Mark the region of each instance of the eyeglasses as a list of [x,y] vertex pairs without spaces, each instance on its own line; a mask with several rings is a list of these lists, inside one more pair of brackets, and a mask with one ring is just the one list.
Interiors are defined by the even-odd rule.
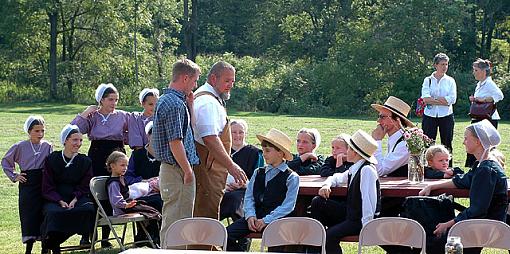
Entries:
[[391,116],[379,114],[378,117],[378,119],[384,119],[386,117],[391,117]]

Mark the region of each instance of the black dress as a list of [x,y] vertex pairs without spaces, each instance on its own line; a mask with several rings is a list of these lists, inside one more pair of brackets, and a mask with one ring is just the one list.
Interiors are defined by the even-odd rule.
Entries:
[[[74,157],[71,164],[66,167],[66,162],[63,160],[61,151],[56,151],[49,155],[46,161],[43,176],[42,190],[45,201],[43,211],[44,219],[41,228],[43,239],[48,239],[55,235],[58,240],[51,243],[56,244],[60,244],[73,234],[88,235],[92,232],[94,224],[95,210],[92,200],[90,197],[89,182],[92,176],[92,164],[90,159],[83,154],[79,154]],[[77,201],[73,209],[62,208],[58,202],[61,200],[69,204],[76,197]],[[67,162],[72,158],[66,158]]]

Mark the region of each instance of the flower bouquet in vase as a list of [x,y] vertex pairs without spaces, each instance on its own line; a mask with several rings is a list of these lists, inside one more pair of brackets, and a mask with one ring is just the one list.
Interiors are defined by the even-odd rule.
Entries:
[[426,163],[424,152],[433,142],[431,139],[424,134],[422,129],[421,129],[415,127],[404,130],[404,138],[407,144],[407,146],[410,152],[410,155],[408,163],[408,180],[413,183],[420,183],[424,181],[424,173],[425,161]]

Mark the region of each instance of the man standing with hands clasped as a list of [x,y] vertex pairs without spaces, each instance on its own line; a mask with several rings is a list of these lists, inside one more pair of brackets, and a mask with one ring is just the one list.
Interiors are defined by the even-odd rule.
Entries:
[[195,143],[200,160],[200,164],[194,168],[195,175],[197,180],[197,190],[194,216],[199,217],[206,217],[219,219],[219,207],[222,198],[227,176],[227,172],[233,176],[237,183],[245,184],[247,178],[245,172],[230,158],[231,142],[230,126],[225,107],[225,100],[230,99],[230,90],[233,86],[235,81],[235,69],[231,64],[221,61],[214,64],[208,74],[207,81],[205,84],[195,91],[195,99],[193,107],[193,114],[195,120],[193,124]]
[[177,220],[193,216],[193,211],[195,195],[195,178],[192,167],[200,162],[196,152],[191,125],[191,111],[193,103],[193,95],[192,91],[197,85],[197,81],[201,72],[199,66],[191,60],[184,59],[176,62],[173,67],[172,74],[172,80],[168,88],[164,90],[164,94],[158,101],[154,116],[152,140],[156,159],[161,161],[160,172],[160,193],[163,201],[162,216],[162,222],[160,234],[161,246],[166,248],[165,235],[170,225]]

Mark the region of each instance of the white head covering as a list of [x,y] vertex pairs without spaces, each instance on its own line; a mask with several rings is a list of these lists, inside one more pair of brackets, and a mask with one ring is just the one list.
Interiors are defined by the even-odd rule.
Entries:
[[72,130],[78,130],[76,131],[80,132],[79,127],[76,125],[67,124],[62,130],[60,136],[60,140],[62,145],[63,143],[63,146],[69,134]]
[[154,94],[155,97],[159,97],[159,90],[155,88],[145,88],[140,92],[139,97],[139,102],[142,103],[143,103],[143,100],[147,94],[151,93]]
[[150,121],[150,123],[149,121],[145,127],[145,131],[146,135],[148,135],[150,130],[153,128],[153,121]]
[[501,142],[501,137],[499,133],[495,127],[491,124],[489,120],[486,119],[479,122],[472,124],[472,126],[474,129],[476,137],[479,139],[484,149],[484,153],[482,156],[482,158],[494,147],[498,146]]
[[101,83],[97,88],[95,92],[95,99],[99,104],[103,96],[105,91],[107,88],[111,88],[116,91],[118,90],[112,85],[114,84],[108,83]]
[[29,128],[33,121],[37,120],[42,123],[44,123],[44,120],[42,116],[36,115],[30,115],[26,120],[24,124],[24,130],[28,135],[29,133]]

